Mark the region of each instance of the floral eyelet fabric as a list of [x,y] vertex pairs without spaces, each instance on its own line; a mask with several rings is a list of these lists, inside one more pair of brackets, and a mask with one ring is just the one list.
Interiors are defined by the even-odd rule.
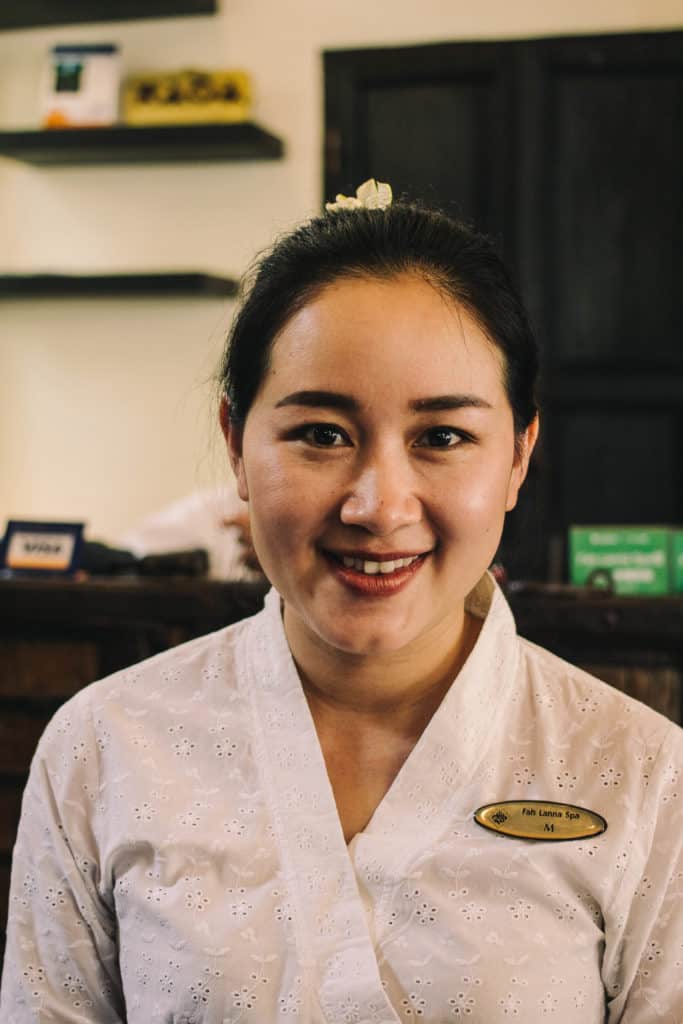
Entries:
[[[260,615],[162,654],[86,688],[57,712],[40,742],[27,785],[13,863],[7,950],[0,999],[0,1024],[73,1021],[82,1024],[215,1024],[289,1022],[340,1024],[551,1022],[558,1024],[682,1024],[683,1014],[683,732],[663,717],[517,636],[509,607],[488,575],[469,597],[469,610],[484,621],[474,650],[364,831],[346,845],[313,721],[283,632],[279,595],[272,590]],[[541,800],[580,805],[602,815],[609,825],[602,835],[566,843],[520,839],[484,830],[472,818],[477,807],[506,800]]]

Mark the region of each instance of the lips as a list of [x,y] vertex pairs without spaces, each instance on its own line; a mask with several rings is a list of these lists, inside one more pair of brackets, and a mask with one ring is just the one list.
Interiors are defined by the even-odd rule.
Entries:
[[420,569],[430,552],[415,553],[405,552],[368,552],[364,551],[344,552],[325,550],[324,553],[337,579],[348,587],[357,592],[373,596],[387,596],[403,588]]
[[326,552],[327,555],[345,567],[367,575],[388,575],[412,565],[418,559],[423,557],[425,553],[389,552],[385,553],[371,552],[352,552],[347,553],[335,552]]
[[406,567],[413,563],[420,556],[416,555],[414,556],[402,557],[389,559],[382,557],[376,556],[370,559],[366,559],[355,557],[342,556],[341,562],[346,568],[350,568],[368,575],[385,574],[389,574]]

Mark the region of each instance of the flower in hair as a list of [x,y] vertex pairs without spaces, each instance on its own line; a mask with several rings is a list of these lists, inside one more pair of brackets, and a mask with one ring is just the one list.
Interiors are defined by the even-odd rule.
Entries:
[[326,210],[331,213],[344,209],[384,209],[391,205],[392,199],[392,190],[389,184],[371,178],[357,188],[355,197],[349,197],[342,194],[337,194],[335,203],[326,203]]

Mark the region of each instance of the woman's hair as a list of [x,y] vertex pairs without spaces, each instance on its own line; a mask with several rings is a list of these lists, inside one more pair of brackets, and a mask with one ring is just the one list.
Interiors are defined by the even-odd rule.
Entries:
[[246,294],[230,332],[220,372],[221,387],[229,399],[231,420],[243,424],[266,373],[272,344],[287,322],[327,285],[344,278],[392,278],[409,273],[421,275],[448,298],[465,308],[504,357],[504,384],[513,414],[516,435],[520,435],[533,419],[537,410],[534,392],[538,366],[537,348],[523,305],[491,241],[463,223],[443,213],[406,202],[397,202],[385,209],[339,209],[315,218],[280,238],[257,263],[246,282]]

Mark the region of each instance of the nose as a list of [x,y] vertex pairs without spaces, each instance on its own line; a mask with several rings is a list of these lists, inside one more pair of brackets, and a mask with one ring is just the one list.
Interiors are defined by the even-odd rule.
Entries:
[[409,464],[409,456],[404,453],[393,455],[384,452],[366,460],[357,470],[341,506],[340,515],[343,524],[362,528],[377,536],[388,536],[403,527],[414,525],[422,520],[422,504],[415,491],[416,478]]

